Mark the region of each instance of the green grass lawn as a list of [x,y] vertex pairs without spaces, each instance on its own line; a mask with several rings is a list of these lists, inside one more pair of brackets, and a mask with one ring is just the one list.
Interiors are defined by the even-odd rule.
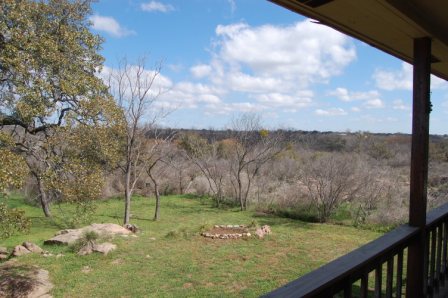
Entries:
[[[63,253],[61,258],[30,255],[20,257],[19,262],[23,264],[35,264],[49,271],[55,287],[52,293],[54,297],[249,297],[255,297],[274,289],[356,248],[381,235],[376,232],[329,224],[312,224],[290,219],[268,216],[258,216],[252,211],[241,212],[236,209],[225,210],[213,208],[210,200],[181,196],[162,197],[161,218],[159,222],[153,222],[154,198],[135,197],[132,202],[132,220],[141,230],[137,238],[116,238],[112,241],[118,245],[117,250],[106,256],[96,254],[80,257],[73,253],[69,248],[43,245],[43,241],[49,238],[61,228],[60,222],[70,211],[68,206],[53,206],[52,210],[57,220],[45,219],[40,208],[27,205],[17,196],[9,200],[9,204],[24,209],[32,221],[32,229],[28,235],[16,235],[4,241],[0,245],[10,248],[25,241],[32,241],[54,254]],[[250,224],[255,220],[259,225],[270,224],[273,233],[264,239],[214,240],[200,236],[201,227],[217,224]],[[93,222],[121,224],[124,204],[121,200],[112,199],[100,202]],[[90,272],[82,272],[87,265]]]

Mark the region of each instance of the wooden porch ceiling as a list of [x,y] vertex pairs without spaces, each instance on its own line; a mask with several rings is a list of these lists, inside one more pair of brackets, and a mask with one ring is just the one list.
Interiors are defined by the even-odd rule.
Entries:
[[412,64],[414,60],[413,54],[414,38],[430,37],[432,41],[432,56],[431,73],[443,79],[448,80],[448,0],[268,0],[270,1],[329,26],[337,30],[367,43],[396,57]]

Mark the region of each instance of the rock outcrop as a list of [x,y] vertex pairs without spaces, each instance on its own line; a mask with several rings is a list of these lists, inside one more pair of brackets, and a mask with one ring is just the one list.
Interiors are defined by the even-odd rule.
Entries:
[[31,251],[27,249],[27,248],[22,245],[18,245],[16,246],[15,246],[11,255],[14,257],[18,257],[21,256],[31,253]]
[[120,235],[128,235],[133,234],[131,231],[121,226],[116,224],[94,224],[78,229],[68,229],[60,231],[52,238],[43,242],[46,244],[58,244],[67,245],[72,244],[82,237],[86,232],[92,231],[97,233],[101,237],[106,237]]
[[266,225],[264,225],[260,228],[257,228],[255,232],[259,239],[264,238],[265,235],[267,235],[271,234],[271,230],[270,226]]
[[9,253],[6,247],[0,247],[0,261],[7,259],[8,259],[9,255]]
[[82,255],[80,256],[92,254],[94,252],[102,253],[102,254],[106,255],[110,252],[116,249],[116,245],[111,243],[106,242],[101,244],[97,244],[92,242],[89,242],[79,250],[78,255]]

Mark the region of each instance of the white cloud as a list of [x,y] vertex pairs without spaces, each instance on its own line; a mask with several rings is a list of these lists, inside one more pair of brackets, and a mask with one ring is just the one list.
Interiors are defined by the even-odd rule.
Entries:
[[92,15],[89,19],[92,23],[92,28],[99,31],[103,31],[113,36],[118,37],[122,37],[137,34],[133,31],[127,29],[121,26],[114,18],[110,17],[97,15]]
[[351,111],[355,112],[359,112],[362,110],[358,107],[353,107],[352,106]]
[[[129,79],[133,82],[134,86],[139,79],[141,83],[141,92],[145,92],[147,87],[151,85],[151,87],[148,93],[149,97],[157,98],[157,100],[161,99],[165,93],[169,92],[173,87],[173,82],[167,77],[159,73],[157,75],[155,70],[150,69],[146,69],[142,72],[136,65],[129,65],[128,68]],[[113,68],[106,66],[104,66],[100,73],[96,74],[104,81],[106,85],[109,85],[109,78],[113,77],[118,75],[119,71],[118,69]],[[110,86],[110,90],[112,94],[118,94],[118,90],[119,86],[116,80],[112,79]],[[139,89],[131,90],[127,84],[124,90],[124,96],[130,97],[132,93],[130,92],[139,92]],[[153,81],[154,75],[155,79]]]
[[[386,90],[412,90],[413,80],[413,68],[410,64],[403,62],[400,69],[395,71],[378,69],[374,72],[373,77],[375,81],[378,88]],[[431,89],[444,89],[448,88],[448,83],[444,80],[443,80],[433,75],[431,77]]]
[[301,93],[294,95],[296,96],[286,94],[278,93],[271,93],[256,95],[255,97],[257,101],[267,107],[276,108],[282,109],[287,112],[295,112],[300,109],[310,106],[312,102],[313,92],[311,91],[302,91]]
[[347,115],[347,113],[344,109],[340,108],[330,108],[330,109],[323,110],[325,109],[317,109],[315,112],[316,115],[323,116],[340,116]]
[[368,91],[364,92],[352,92],[344,88],[339,87],[335,89],[335,90],[328,93],[330,96],[334,96],[343,101],[347,102],[359,100],[365,100],[369,101],[378,99],[380,96],[379,92],[375,90]]
[[190,68],[190,70],[193,76],[197,78],[202,78],[207,76],[211,73],[212,69],[213,68],[209,65],[202,64],[198,65],[197,65]]
[[374,90],[362,92],[356,92],[350,91],[345,88],[339,87],[334,90],[329,92],[328,95],[337,97],[340,100],[346,102],[359,101],[363,101],[366,108],[384,108],[384,102],[380,98],[380,94],[378,91]]
[[196,84],[189,82],[180,82],[171,87],[171,89],[160,97],[159,101],[163,102],[172,106],[176,106],[176,108],[197,108],[201,105],[220,105],[222,102],[221,98],[225,93],[225,91],[221,89],[215,87],[202,84]]
[[242,113],[251,112],[260,112],[262,111],[266,108],[262,106],[254,103],[246,102],[238,102],[236,103],[226,103],[214,104],[210,104],[206,106],[206,114],[211,115],[228,115],[232,114],[236,112],[244,112]]
[[398,100],[394,100],[393,103],[393,104],[392,108],[396,110],[411,110],[411,106],[410,105],[406,105],[403,101],[404,100],[399,99]]
[[237,7],[236,8],[236,4],[235,0],[228,0],[229,6],[230,4],[230,9],[232,14],[235,12]]
[[384,106],[384,104],[382,100],[378,98],[374,99],[368,100],[365,102],[365,106],[368,108],[383,108]]
[[356,53],[354,48],[347,37],[336,31],[324,26],[318,26],[306,20],[289,26],[283,26],[265,25],[257,27],[252,27],[244,23],[240,23],[228,25],[219,25],[216,29],[217,40],[216,45],[218,49],[216,56],[233,70],[237,71],[248,67],[254,76],[272,78],[277,76],[284,80],[294,80],[305,87],[311,83],[327,81],[332,76],[341,74],[343,69],[356,58]]
[[364,115],[357,119],[357,120],[365,123],[374,124],[386,123],[393,122],[397,122],[400,121],[396,118],[388,116],[389,117],[375,117],[371,115]]
[[141,6],[140,6],[143,11],[154,12],[161,12],[166,13],[174,10],[174,8],[173,6],[169,4],[165,4],[161,2],[155,1],[151,1],[147,3],[142,3]]

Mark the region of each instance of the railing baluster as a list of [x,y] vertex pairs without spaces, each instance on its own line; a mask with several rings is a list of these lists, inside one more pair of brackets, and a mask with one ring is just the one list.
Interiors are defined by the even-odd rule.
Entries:
[[396,297],[398,298],[402,296],[402,290],[403,282],[402,284],[403,270],[403,250],[401,250],[398,252],[397,259],[397,270],[396,289]]
[[443,223],[442,223],[438,226],[437,233],[437,244],[436,263],[435,282],[434,287],[435,285],[435,291],[438,292],[440,286],[441,272],[441,255],[442,255],[441,251],[442,249]]
[[426,234],[426,243],[425,247],[424,264],[424,271],[425,269],[424,276],[424,293],[425,297],[427,295],[429,286],[428,287],[429,275],[429,271],[430,263],[429,259],[430,253],[430,239],[431,234],[429,230],[428,230]]
[[345,285],[344,290],[344,298],[352,298],[352,283],[350,281]]
[[447,254],[448,244],[447,240],[448,236],[448,222],[444,221],[442,225],[443,227],[443,244],[442,263],[442,267],[441,271],[442,273],[441,280],[443,285],[445,285],[445,281],[447,270]]
[[386,287],[386,297],[392,297],[393,278],[394,259],[394,256],[392,256],[387,262],[387,268]]
[[429,276],[428,289],[428,293],[429,297],[433,297],[434,291],[434,277],[435,273],[436,249],[436,228],[435,228],[431,230],[430,235],[431,241],[430,239],[431,244],[430,253],[429,252],[430,260]]
[[382,295],[381,290],[382,292],[382,263],[378,265],[375,270],[375,288],[374,297],[376,298],[380,298]]
[[368,296],[368,273],[364,273],[361,278],[360,296],[362,298],[367,298]]

